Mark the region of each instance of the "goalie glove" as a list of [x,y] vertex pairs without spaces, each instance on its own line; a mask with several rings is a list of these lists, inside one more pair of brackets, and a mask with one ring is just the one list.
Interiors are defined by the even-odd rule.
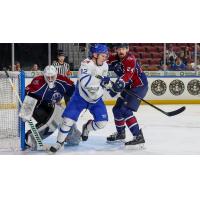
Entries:
[[34,110],[38,100],[27,95],[24,100],[21,108],[19,114],[19,118],[20,116],[23,120],[24,121],[29,121],[32,117]]

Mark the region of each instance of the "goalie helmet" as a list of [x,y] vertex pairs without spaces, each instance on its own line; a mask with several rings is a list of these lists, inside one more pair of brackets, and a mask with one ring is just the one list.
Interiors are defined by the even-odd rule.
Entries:
[[45,80],[47,83],[50,89],[51,87],[51,90],[54,86],[54,82],[56,81],[57,75],[57,71],[55,67],[51,65],[50,66],[46,66],[43,73]]

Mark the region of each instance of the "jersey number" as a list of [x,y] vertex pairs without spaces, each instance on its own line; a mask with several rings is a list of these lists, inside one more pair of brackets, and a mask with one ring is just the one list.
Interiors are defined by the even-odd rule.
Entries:
[[86,74],[87,73],[87,69],[81,69],[81,74]]

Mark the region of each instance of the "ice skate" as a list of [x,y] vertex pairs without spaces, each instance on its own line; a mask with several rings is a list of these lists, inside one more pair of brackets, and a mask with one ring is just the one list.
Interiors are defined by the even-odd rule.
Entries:
[[107,143],[113,143],[124,142],[125,140],[126,134],[125,136],[125,131],[124,131],[120,133],[117,132],[113,134],[108,137],[107,138]]
[[140,128],[140,132],[139,135],[134,137],[133,140],[129,141],[125,143],[126,149],[132,149],[137,150],[144,149],[144,146],[145,140],[143,136],[142,130]]
[[93,120],[88,120],[88,122],[87,123],[83,125],[82,130],[82,136],[81,134],[82,141],[87,141],[88,139],[89,131],[87,129],[87,125]]

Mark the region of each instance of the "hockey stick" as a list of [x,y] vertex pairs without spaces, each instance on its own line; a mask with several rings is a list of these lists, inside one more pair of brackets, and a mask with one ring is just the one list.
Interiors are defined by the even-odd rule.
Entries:
[[[136,94],[132,92],[130,92],[130,91],[126,89],[122,90],[131,96],[136,97],[138,97],[136,98],[144,102],[150,106],[154,108],[167,116],[169,116],[169,117],[177,115],[183,112],[186,108],[185,106],[182,107],[176,110],[169,112],[167,112],[152,104],[140,97]],[[97,74],[96,78],[100,79],[104,78],[102,77],[98,75]],[[111,84],[112,84],[115,82],[111,81],[110,80]]]
[[185,106],[182,107],[176,110],[169,112],[167,112],[152,104],[140,97],[136,94],[129,91],[130,90],[124,89],[125,92],[131,96],[137,97],[138,99],[144,102],[157,110],[166,115],[170,117],[173,116],[177,115],[183,112],[186,108]]
[[[35,125],[32,120],[29,120],[28,123],[30,127],[30,129],[35,140],[37,145],[37,150],[46,150],[46,148],[43,144],[40,134],[39,134],[37,129]],[[22,102],[17,92],[16,93],[16,89],[6,69],[4,69],[6,75],[9,81],[12,88],[13,92],[17,98],[20,104],[20,106],[22,106]]]

